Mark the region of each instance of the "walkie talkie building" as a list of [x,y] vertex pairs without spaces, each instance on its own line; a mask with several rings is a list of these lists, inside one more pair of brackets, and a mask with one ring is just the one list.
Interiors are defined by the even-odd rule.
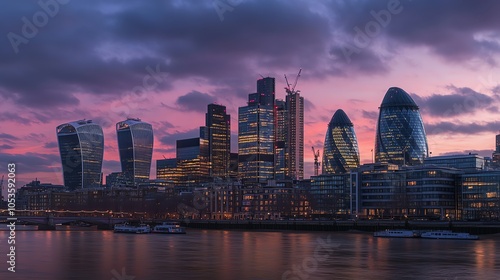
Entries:
[[102,128],[90,120],[80,120],[59,125],[56,130],[63,171],[64,185],[72,190],[101,186],[101,174],[103,158],[104,142],[104,138]]
[[377,125],[375,147],[375,162],[391,163],[401,165],[414,165],[423,163],[424,158],[428,156],[428,146],[423,122],[419,112],[419,108],[409,94],[400,88],[394,87],[390,87],[387,92],[380,107],[380,111]]
[[135,186],[139,183],[147,181],[149,179],[153,149],[153,130],[151,124],[143,122],[139,119],[135,118],[128,118],[127,120],[119,122],[116,125],[121,166],[122,168],[122,172],[130,183]]

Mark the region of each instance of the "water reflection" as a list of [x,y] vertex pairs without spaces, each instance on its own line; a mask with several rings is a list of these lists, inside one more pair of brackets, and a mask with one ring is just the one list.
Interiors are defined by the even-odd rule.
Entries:
[[[148,279],[359,279],[363,278],[378,279],[494,279],[500,271],[498,247],[500,236],[486,236],[478,241],[407,239],[394,239],[374,238],[370,233],[310,232],[220,231],[190,229],[187,235],[137,235],[117,234],[107,231],[20,231],[16,233],[17,270],[15,274],[7,272],[7,265],[0,270],[0,279],[120,279],[115,277],[135,276],[135,280]],[[3,256],[7,248],[7,235],[3,233],[0,237],[0,248]]]

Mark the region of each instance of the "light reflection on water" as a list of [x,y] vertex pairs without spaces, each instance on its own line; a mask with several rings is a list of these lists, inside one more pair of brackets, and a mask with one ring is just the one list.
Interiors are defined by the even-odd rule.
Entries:
[[493,279],[500,274],[500,235],[481,236],[480,241],[373,238],[371,233],[227,231],[189,229],[188,235],[138,235],[116,234],[110,231],[16,231],[16,273],[7,272],[7,232],[0,232],[0,252],[4,259],[0,268],[0,279],[133,279],[124,277],[123,272],[137,280],[150,279],[340,279]]

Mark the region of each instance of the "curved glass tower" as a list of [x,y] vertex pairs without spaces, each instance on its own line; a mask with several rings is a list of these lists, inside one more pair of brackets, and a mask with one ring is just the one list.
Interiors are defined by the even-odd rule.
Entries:
[[395,87],[390,87],[387,92],[380,107],[380,111],[377,125],[375,147],[375,161],[378,162],[390,163],[402,165],[413,165],[422,164],[424,159],[428,154],[428,146],[423,122],[418,107],[411,97],[402,89]]
[[119,122],[116,125],[121,166],[122,168],[122,172],[129,182],[135,186],[139,183],[147,181],[149,179],[153,149],[153,134],[152,125],[144,122],[137,118],[128,118],[127,120]]
[[323,152],[322,169],[322,174],[340,174],[348,172],[352,169],[358,167],[360,160],[357,140],[352,122],[350,120],[343,110],[339,109],[334,114],[328,126],[325,139]]
[[84,188],[96,187],[101,185],[101,174],[103,158],[104,142],[104,138],[102,128],[90,120],[80,120],[59,125],[56,129],[57,136],[63,171],[64,185],[72,190]]

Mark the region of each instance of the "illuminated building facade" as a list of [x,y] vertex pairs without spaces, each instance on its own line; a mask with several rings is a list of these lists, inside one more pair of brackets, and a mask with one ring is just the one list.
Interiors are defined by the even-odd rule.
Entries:
[[137,186],[140,183],[149,180],[153,148],[153,130],[151,124],[146,123],[137,118],[128,118],[127,120],[119,122],[116,125],[119,152],[122,172],[127,179],[133,186]]
[[176,149],[177,167],[185,179],[183,181],[188,184],[194,184],[209,181],[210,175],[209,149],[208,144],[208,140],[206,137],[206,128],[202,127],[200,130],[200,137],[187,139],[177,140],[176,145]]
[[422,164],[424,160],[428,155],[428,146],[423,122],[418,107],[408,93],[401,89],[396,87],[391,87],[387,92],[381,104],[376,133],[375,150],[375,162],[390,163],[402,165],[411,165]]
[[296,179],[300,180],[304,178],[304,99],[298,92],[294,92],[286,95],[286,118],[287,122],[286,127],[287,134],[286,135],[286,148],[287,160],[286,169],[288,178]]
[[461,177],[462,196],[463,210],[463,220],[496,220],[500,219],[500,171],[483,171],[485,172],[480,172],[468,174],[463,174]]
[[343,110],[339,109],[334,114],[328,126],[324,144],[322,166],[322,174],[344,174],[359,166],[360,161],[359,156],[358,144],[353,125],[349,118]]
[[95,187],[101,185],[101,174],[103,158],[104,144],[104,138],[102,128],[90,120],[80,120],[59,125],[56,129],[57,136],[62,165],[64,182],[65,186],[72,190]]
[[239,175],[244,182],[253,183],[265,183],[270,179],[274,179],[275,163],[275,109],[274,105],[275,101],[274,82],[274,78],[267,78],[257,80],[257,93],[251,94],[249,96],[248,106],[240,107],[238,111],[238,154],[239,162],[238,169]]
[[229,175],[230,153],[230,116],[226,112],[226,107],[221,105],[213,104],[208,104],[208,111],[206,114],[206,126],[208,130],[209,159],[211,164],[210,176],[215,177],[225,178]]
[[287,134],[287,114],[286,105],[285,101],[281,100],[276,100],[276,127],[275,156],[275,180],[284,180],[288,174],[287,165],[288,153],[286,152]]

